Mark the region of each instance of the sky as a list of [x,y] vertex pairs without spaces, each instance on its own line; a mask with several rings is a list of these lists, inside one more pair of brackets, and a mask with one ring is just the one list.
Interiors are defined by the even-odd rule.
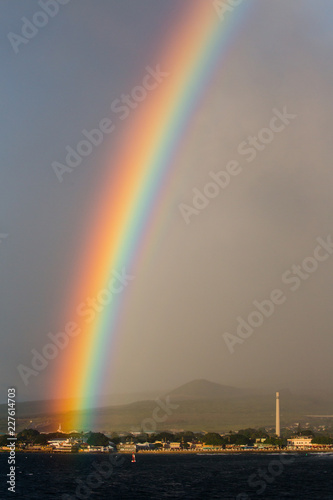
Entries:
[[[316,3],[311,0],[246,0],[247,7],[230,35],[225,53],[219,58],[210,79],[191,116],[182,147],[171,168],[177,173],[166,198],[166,217],[157,220],[154,234],[124,296],[123,312],[104,372],[102,394],[166,391],[198,377],[237,387],[332,391],[332,272],[333,268],[332,185],[332,91],[333,7],[331,0]],[[159,65],[172,75],[173,68],[162,66],[166,41],[179,34],[176,27],[191,5],[211,0],[98,0],[70,0],[24,43],[10,40],[9,33],[21,34],[24,18],[31,20],[40,7],[34,0],[3,0],[0,24],[2,69],[0,79],[1,127],[0,294],[1,347],[0,382],[1,402],[6,399],[7,387],[16,387],[20,400],[50,399],[62,353],[25,386],[17,368],[21,364],[30,367],[32,349],[41,350],[48,340],[48,332],[61,332],[79,261],[90,239],[87,230],[106,175],[122,166],[115,163],[115,152],[139,110],[133,109],[129,118],[118,124],[114,132],[71,172],[65,172],[60,183],[51,164],[64,162],[67,146],[75,147],[82,138],[82,130],[95,129],[102,119],[111,116],[110,103],[142,82],[148,67]],[[212,171],[223,177],[229,171],[229,185],[212,184]],[[266,313],[252,314],[262,302],[266,300]],[[237,326],[244,320],[249,324],[237,333]]]

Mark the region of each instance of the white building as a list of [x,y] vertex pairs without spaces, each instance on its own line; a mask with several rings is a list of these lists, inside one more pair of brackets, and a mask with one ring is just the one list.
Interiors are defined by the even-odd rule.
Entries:
[[313,446],[312,443],[312,437],[310,436],[300,436],[292,438],[291,438],[287,440],[287,443],[289,447],[297,448],[301,449],[310,448]]
[[72,438],[56,438],[48,441],[48,444],[52,447],[54,451],[69,452],[73,451],[75,449],[79,447],[80,441],[76,439]]

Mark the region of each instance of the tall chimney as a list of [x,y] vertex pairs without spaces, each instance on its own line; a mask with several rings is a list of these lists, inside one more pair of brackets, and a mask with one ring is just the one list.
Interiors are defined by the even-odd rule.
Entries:
[[277,437],[280,437],[280,413],[279,396],[279,392],[276,392],[276,433]]

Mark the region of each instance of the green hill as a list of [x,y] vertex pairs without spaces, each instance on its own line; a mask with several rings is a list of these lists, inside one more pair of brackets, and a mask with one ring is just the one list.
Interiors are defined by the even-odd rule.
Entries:
[[[32,426],[40,431],[55,431],[61,422],[64,431],[74,430],[74,424],[83,417],[88,421],[95,421],[94,429],[75,429],[79,431],[84,430],[92,430],[105,432],[171,430],[214,431],[221,432],[249,427],[275,426],[275,393],[264,394],[256,393],[251,390],[235,388],[203,380],[196,380],[181,386],[155,400],[138,401],[134,403],[122,405],[116,405],[77,412],[72,412],[53,414],[48,410],[50,406],[47,401],[37,402],[18,403],[17,420],[17,430]],[[280,394],[281,414],[281,425],[286,426],[299,422],[304,423],[310,420],[306,415],[322,415],[333,414],[333,404],[331,399],[317,398],[293,394],[287,390],[281,390]],[[5,405],[0,405],[0,432],[5,432],[7,424],[7,409]],[[169,400],[170,406],[166,411],[162,409]]]

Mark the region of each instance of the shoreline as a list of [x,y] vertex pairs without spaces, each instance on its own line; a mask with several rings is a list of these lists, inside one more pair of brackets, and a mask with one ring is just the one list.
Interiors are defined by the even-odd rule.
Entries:
[[[184,450],[161,451],[155,450],[140,450],[135,452],[136,455],[140,454],[169,455],[177,455],[181,454],[188,455],[212,455],[249,454],[296,454],[312,454],[333,453],[333,449],[320,448],[315,450],[279,449],[270,449],[266,450],[262,449],[248,450]],[[86,455],[101,455],[118,454],[131,456],[132,452],[119,452],[121,451],[109,452],[93,451],[89,452],[77,451],[66,451],[44,450],[28,450],[16,449],[15,453],[23,454],[28,453],[52,454],[59,455],[65,454]],[[10,450],[5,450],[1,449],[0,453],[8,454]]]

